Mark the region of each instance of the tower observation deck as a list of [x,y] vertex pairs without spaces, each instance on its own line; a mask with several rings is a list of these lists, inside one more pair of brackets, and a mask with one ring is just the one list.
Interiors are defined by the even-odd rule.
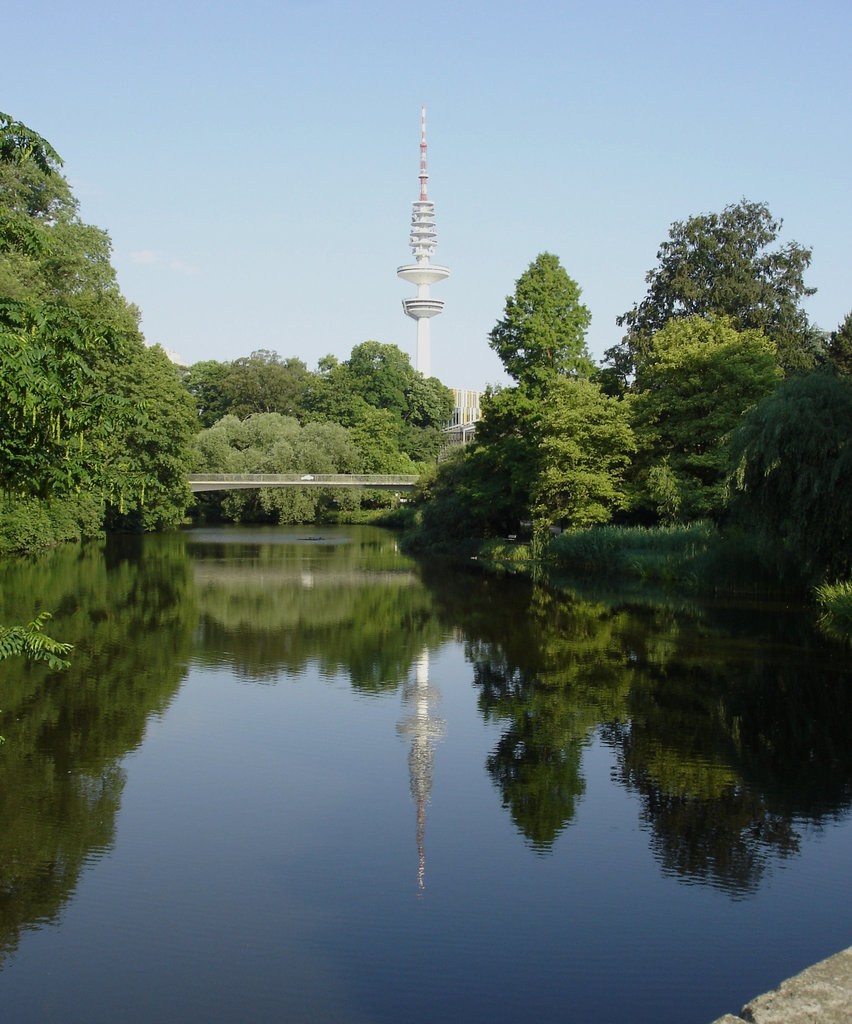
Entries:
[[434,205],[428,198],[427,191],[428,174],[426,168],[427,153],[425,127],[425,105],[421,113],[420,170],[420,198],[414,202],[411,223],[410,244],[416,263],[398,267],[397,276],[417,286],[417,296],[402,300],[404,313],[417,321],[415,369],[425,377],[431,376],[430,319],[443,311],[444,301],[430,297],[430,286],[448,277],[450,272],[447,267],[432,264],[431,259],[437,244]]

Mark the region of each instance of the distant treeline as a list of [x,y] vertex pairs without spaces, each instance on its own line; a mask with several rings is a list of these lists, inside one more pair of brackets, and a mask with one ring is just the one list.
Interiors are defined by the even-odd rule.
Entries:
[[439,380],[418,375],[398,347],[365,340],[343,362],[326,355],[312,371],[301,359],[263,350],[229,362],[205,361],[180,369],[142,339],[138,311],[118,289],[108,234],[82,220],[56,153],[40,135],[6,115],[0,115],[0,372],[2,376],[3,426],[0,447],[0,550],[24,550],[112,530],[149,530],[175,526],[194,514],[242,521],[303,522],[393,502],[392,494],[247,492],[193,499],[186,482],[187,472],[423,472],[417,527],[421,545],[457,545],[467,539],[530,533],[533,556],[542,557],[553,532],[605,525],[671,526],[711,521],[718,529],[735,528],[795,559],[809,583],[846,578],[852,567],[852,453],[852,313],[830,334],[810,322],[803,307],[811,250],[797,243],[778,244],[781,225],[763,203],[741,202],[673,224],[646,279],[646,295],[617,320],[625,335],[597,366],[584,341],[591,318],[578,286],[553,254],[541,252],[522,275],[488,339],[514,384],[487,389],[474,442],[447,458],[441,426],[451,417],[451,393]]

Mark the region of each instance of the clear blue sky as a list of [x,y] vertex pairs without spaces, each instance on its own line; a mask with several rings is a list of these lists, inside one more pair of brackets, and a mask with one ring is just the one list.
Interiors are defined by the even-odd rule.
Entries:
[[587,343],[596,359],[622,336],[614,318],[644,296],[644,279],[672,222],[746,199],[765,202],[784,222],[783,237],[814,248],[807,282],[819,289],[806,308],[819,327],[833,330],[852,307],[852,64],[852,4],[847,0],[767,0],[542,2],[342,2],[338,0],[77,1],[30,0],[4,11],[1,109],[45,135],[62,155],[84,219],[110,232],[122,292],[141,308],[146,339],[179,353],[187,361],[235,358],[262,347],[302,358],[312,369],[326,352],[342,358],[367,338],[397,345],[414,357],[415,323],[402,314],[401,299],[412,290],[394,272],[411,259],[408,236],[411,203],[417,196],[421,102],[427,105],[430,194],[436,205],[438,244],[435,261],[451,267],[451,277],[432,290],[447,306],[432,323],[432,371],[449,385],[476,387],[506,379],[486,340],[516,279],[541,250],[553,251],[580,286],[593,317]]

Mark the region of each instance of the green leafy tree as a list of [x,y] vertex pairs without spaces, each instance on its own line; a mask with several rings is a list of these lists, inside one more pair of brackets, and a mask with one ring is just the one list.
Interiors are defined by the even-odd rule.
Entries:
[[36,132],[21,122],[4,113],[0,113],[0,163],[20,163],[31,160],[43,173],[49,173],[56,166],[62,164],[62,160],[50,144]]
[[198,362],[189,367],[183,375],[183,383],[195,403],[198,417],[198,423],[201,428],[209,428],[227,414],[233,403],[228,383],[231,367],[231,363],[212,360]]
[[[61,158],[47,141],[27,126],[4,113],[0,113],[0,179],[8,167],[19,168],[23,165],[34,165],[46,178],[62,164]],[[0,254],[19,253],[24,259],[40,252],[43,247],[42,233],[30,217],[23,215],[6,201],[4,188],[4,197],[0,202]],[[0,276],[0,294],[8,294],[2,286],[2,276]]]
[[110,261],[112,248],[109,235],[101,229],[83,222],[79,215],[79,205],[65,177],[56,169],[47,174],[31,161],[0,164],[0,212],[20,225],[29,240],[26,245],[0,247],[0,296],[39,303],[56,303],[68,306],[102,326],[130,334],[138,333],[139,311],[122,296]]
[[371,406],[378,409],[387,409],[402,421],[408,410],[407,392],[416,375],[408,356],[395,345],[385,344],[375,341],[366,341],[354,347],[345,365],[348,386]]
[[192,498],[187,479],[192,463],[192,441],[198,428],[194,403],[180,382],[178,370],[159,346],[147,347],[135,338],[119,361],[100,367],[99,383],[109,392],[121,394],[130,407],[139,411],[122,430],[113,432],[98,454],[104,464],[123,485],[118,494],[112,493],[106,524],[111,528],[151,530],[180,525]]
[[575,528],[609,521],[614,511],[626,506],[623,477],[636,446],[629,422],[627,404],[605,395],[599,386],[588,379],[562,377],[554,380],[547,392],[541,423],[540,466],[533,488],[532,512],[538,533],[546,534],[550,525],[559,522]]
[[[650,347],[637,372],[632,409],[638,452],[635,462],[634,482],[640,489],[639,503],[649,503],[663,519],[672,519],[674,510],[681,521],[719,515],[724,507],[728,438],[745,413],[775,388],[781,372],[775,366],[774,345],[759,331],[736,331],[727,319],[692,318],[672,320],[652,337]],[[659,468],[665,467],[664,479]]]
[[273,412],[300,418],[304,410],[304,395],[309,375],[305,363],[298,358],[282,359],[276,351],[258,350],[231,363],[226,383],[226,389],[230,399],[228,411],[242,418],[256,413]]
[[[0,214],[28,227],[29,244],[0,244],[0,371],[4,386],[4,428],[0,442],[0,486],[6,493],[0,532],[8,542],[8,526],[33,509],[32,497],[39,499],[56,521],[54,541],[102,529],[104,515],[122,518],[132,508],[141,509],[148,494],[148,509],[137,517],[137,527],[179,521],[190,497],[183,475],[188,449],[185,414],[192,408],[165,357],[146,350],[138,327],[139,311],[121,295],[110,260],[112,243],[104,230],[85,224],[54,152],[37,134],[0,114]],[[66,526],[72,505],[78,505],[78,532]],[[21,531],[49,542],[51,532],[40,527]],[[92,496],[101,505],[96,523],[92,514]]]
[[773,218],[766,204],[743,200],[725,207],[722,213],[701,214],[671,225],[669,239],[660,246],[657,266],[646,274],[648,289],[644,299],[615,321],[628,330],[622,342],[605,353],[615,377],[625,381],[648,354],[653,336],[671,319],[684,319],[699,315],[726,316],[736,330],[761,330],[775,343],[778,363],[784,370],[813,367],[821,349],[821,336],[810,324],[800,301],[816,291],[804,285],[804,274],[810,265],[811,250],[793,242],[772,249],[784,222]]
[[412,368],[408,356],[396,346],[368,341],[354,347],[349,359],[341,363],[330,357],[321,360],[319,372],[311,377],[306,396],[306,419],[317,419],[335,422],[353,430],[367,461],[366,469],[379,472],[410,471],[411,461],[431,460],[436,457],[443,442],[440,427],[449,419],[452,408],[452,393],[436,378],[424,378]]
[[830,336],[827,352],[828,359],[838,372],[847,375],[852,374],[852,312],[850,312],[839,326]]
[[561,265],[558,256],[545,252],[538,255],[517,281],[514,295],[507,298],[503,317],[490,332],[489,343],[503,363],[507,373],[530,393],[541,394],[555,377],[568,374],[588,375],[594,369],[585,342],[585,334],[591,322],[591,314],[580,300],[581,290]]
[[732,512],[741,523],[795,552],[804,569],[815,577],[848,573],[852,567],[852,520],[847,512],[852,505],[852,386],[848,378],[823,372],[789,378],[750,412],[738,428],[731,442],[731,463],[734,468],[730,482]]
[[112,432],[134,414],[124,397],[105,390],[98,379],[97,365],[106,358],[120,360],[127,345],[115,331],[103,330],[71,308],[50,304],[0,300],[0,377],[3,381],[4,428],[0,437],[0,485],[6,492],[47,498],[53,494],[78,489],[101,490],[114,482],[107,480],[101,456],[103,448]]

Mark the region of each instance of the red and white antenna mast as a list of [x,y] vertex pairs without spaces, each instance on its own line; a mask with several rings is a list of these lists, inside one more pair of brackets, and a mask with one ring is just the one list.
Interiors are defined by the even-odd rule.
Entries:
[[428,178],[427,167],[426,119],[425,104],[421,109],[421,131],[420,154],[420,201],[427,201],[427,182]]
[[399,267],[397,273],[398,277],[417,285],[417,297],[402,300],[405,314],[417,321],[417,340],[415,368],[425,377],[431,376],[431,360],[429,319],[442,311],[444,302],[430,297],[430,285],[448,277],[450,272],[447,267],[434,265],[429,261],[437,245],[434,205],[427,196],[427,157],[425,104],[421,108],[420,178],[420,188],[419,199],[414,202],[411,222],[410,243],[416,263]]

